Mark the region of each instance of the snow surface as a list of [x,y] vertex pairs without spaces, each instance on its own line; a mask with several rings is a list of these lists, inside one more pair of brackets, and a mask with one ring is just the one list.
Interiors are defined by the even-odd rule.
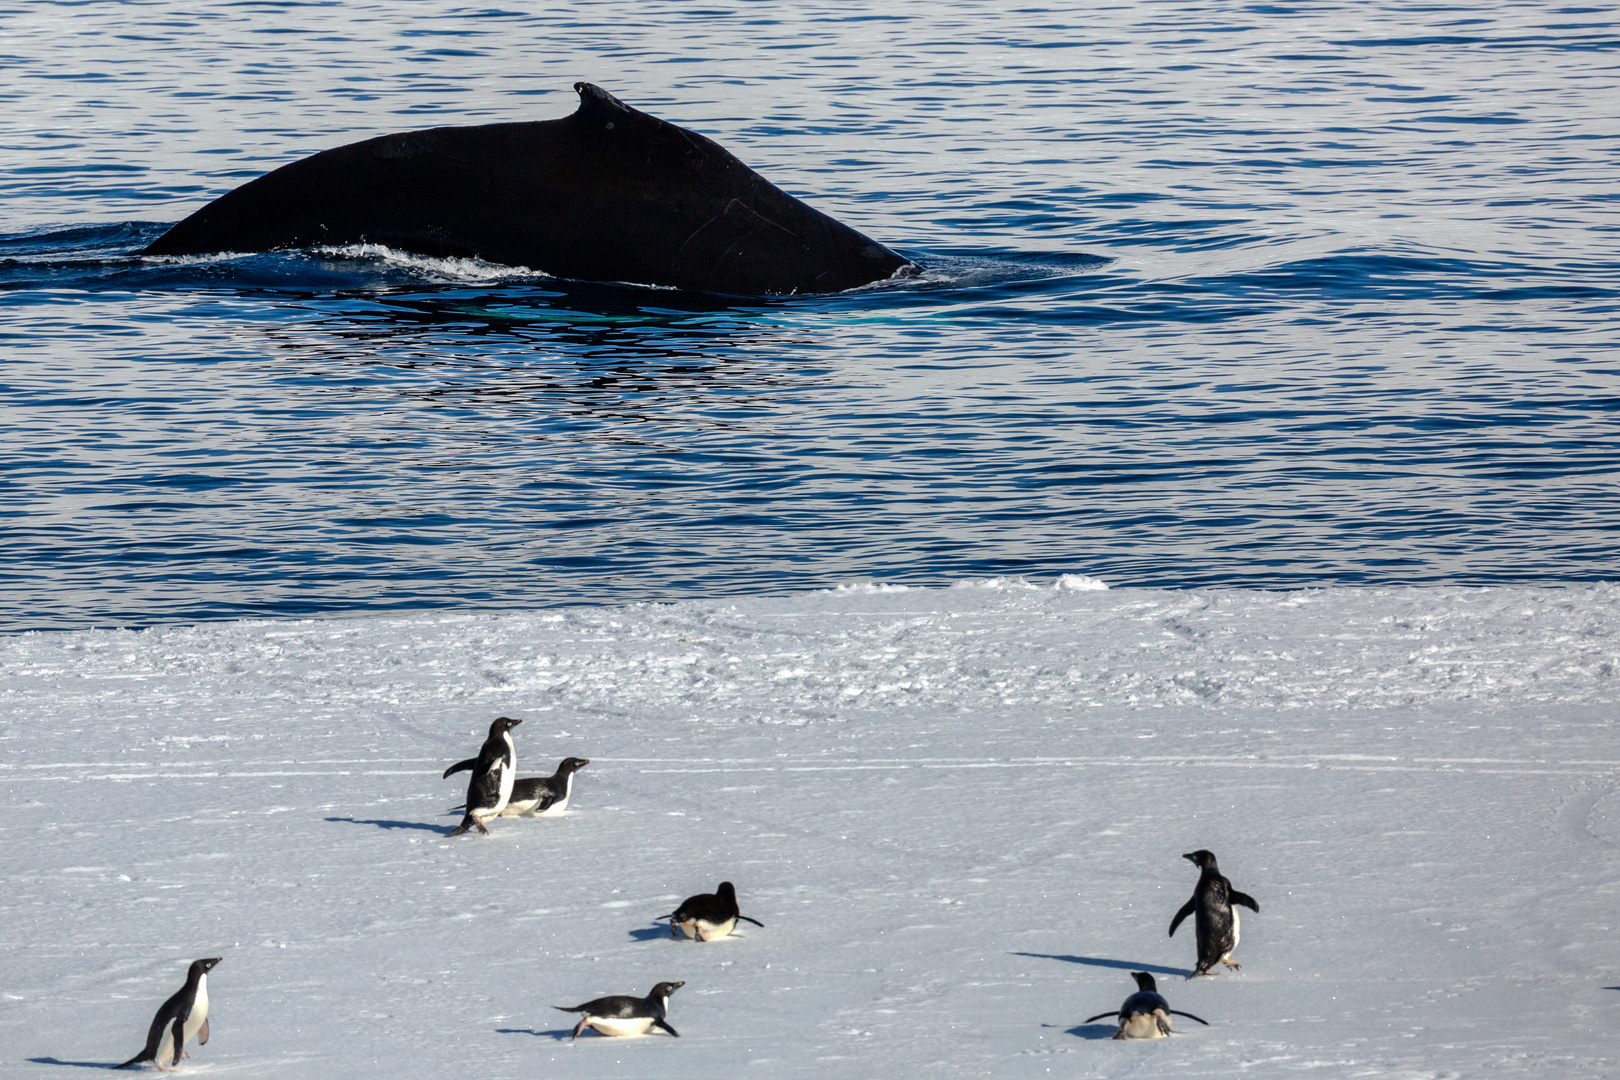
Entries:
[[[1078,1076],[1599,1076],[1620,1073],[1620,743],[1620,589],[1366,589],[1289,592],[1098,590],[1069,578],[1054,588],[1003,580],[944,590],[855,588],[796,596],[501,615],[443,614],[0,637],[0,758],[6,885],[0,893],[0,1076],[63,1076],[62,1065],[118,1063],[139,1050],[152,1015],[195,957],[224,956],[212,979],[211,1039],[181,1069],[223,1076],[417,1077]],[[520,773],[546,775],[567,754],[591,758],[563,818],[495,820],[495,836],[445,839],[467,778],[440,779],[501,714],[516,716]],[[1244,918],[1240,973],[1183,982],[1194,955],[1190,922],[1171,940],[1165,929],[1197,877],[1181,853],[1206,846],[1262,913]],[[643,994],[660,980],[687,980],[669,1007],[681,1036],[565,1039],[575,1018],[549,1009],[615,993]],[[1209,1019],[1158,1042],[1108,1042],[1111,1025],[1079,1023],[1129,996],[1132,968],[1157,972],[1171,1005]],[[744,912],[766,923],[715,943],[676,942],[652,919],[725,878],[736,882]]]

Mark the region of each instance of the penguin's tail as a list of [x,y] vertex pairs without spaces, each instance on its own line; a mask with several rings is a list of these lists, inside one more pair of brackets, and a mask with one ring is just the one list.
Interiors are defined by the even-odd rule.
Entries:
[[737,918],[741,920],[749,922],[759,927],[764,928],[764,924],[755,919],[747,916],[743,916],[739,914]]
[[446,835],[452,837],[462,834],[472,827],[475,823],[475,819],[471,813],[467,813],[464,817],[463,821],[455,828]]
[[144,1051],[120,1065],[113,1066],[114,1069],[126,1069],[136,1064],[146,1061],[152,1061],[156,1059]]

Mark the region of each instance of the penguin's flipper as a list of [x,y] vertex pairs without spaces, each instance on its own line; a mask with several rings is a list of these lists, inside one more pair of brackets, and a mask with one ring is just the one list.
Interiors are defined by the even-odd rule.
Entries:
[[673,1036],[678,1038],[679,1034],[675,1029],[662,1018],[655,1018],[653,1022],[655,1026],[664,1030]]
[[1103,1018],[1118,1015],[1118,1010],[1110,1010],[1084,1020],[1084,1023],[1092,1023]]
[[1170,925],[1169,932],[1169,936],[1173,937],[1177,929],[1184,919],[1193,914],[1195,907],[1195,903],[1196,897],[1189,899],[1175,915]]
[[176,1015],[172,1027],[172,1036],[174,1048],[174,1055],[170,1067],[177,1066],[183,1055],[183,1046],[185,1038],[184,1031],[184,1016]]
[[499,803],[503,775],[507,765],[503,760],[496,762],[482,773],[475,773],[469,783],[466,806],[470,812],[474,807],[491,811]]
[[446,778],[458,772],[470,770],[474,768],[477,762],[476,758],[464,760],[450,766],[444,773],[442,778]]
[[1256,901],[1251,897],[1246,894],[1233,890],[1229,894],[1229,903],[1233,905],[1239,905],[1247,907],[1254,911],[1255,913],[1259,913],[1259,907]]
[[1192,1014],[1179,1010],[1169,1009],[1168,1012],[1176,1015],[1180,1015],[1198,1022],[1209,1027],[1208,1022]]
[[753,918],[745,916],[739,915],[736,917],[741,920],[749,922],[761,928],[764,928],[764,924]]
[[208,1021],[206,1017],[198,1033],[198,1037],[199,1045],[204,1045],[208,1042],[210,1031]]

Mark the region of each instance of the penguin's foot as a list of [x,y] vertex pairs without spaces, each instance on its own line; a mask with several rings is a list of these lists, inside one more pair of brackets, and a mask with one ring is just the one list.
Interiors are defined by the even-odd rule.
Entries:
[[1127,1038],[1125,1031],[1125,1025],[1122,1023],[1117,1031],[1112,1037],[1113,1040],[1123,1040]]
[[1229,958],[1222,958],[1224,959],[1220,962],[1225,966],[1232,969],[1241,969],[1241,963]]
[[489,830],[482,820],[475,820],[474,825],[480,833],[486,836],[492,835],[491,830]]

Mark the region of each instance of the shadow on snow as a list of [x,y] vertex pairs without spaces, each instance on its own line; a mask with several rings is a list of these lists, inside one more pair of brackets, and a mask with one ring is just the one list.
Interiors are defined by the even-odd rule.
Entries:
[[1066,955],[1042,954],[1027,952],[1016,952],[1011,955],[1056,960],[1078,964],[1129,971],[1145,971],[1150,973],[1190,977],[1192,973],[1190,969],[1175,968],[1166,966],[1101,958]]
[[564,1041],[569,1039],[572,1033],[572,1028],[566,1028],[548,1031],[538,1031],[531,1029],[521,1029],[504,1028],[495,1029],[497,1033],[510,1034],[523,1034],[538,1037],[549,1037],[556,1041]]
[[[1065,1029],[1065,1033],[1081,1038],[1091,1040],[1097,1040],[1112,1039],[1118,1030],[1118,1023],[1112,1024],[1081,1024]],[[1061,1025],[1043,1024],[1043,1028],[1055,1028]]]
[[386,830],[401,829],[412,829],[429,831],[439,835],[445,835],[446,830],[440,825],[425,823],[390,820],[356,819],[349,817],[328,817],[323,820],[330,822],[342,822],[375,826]]

